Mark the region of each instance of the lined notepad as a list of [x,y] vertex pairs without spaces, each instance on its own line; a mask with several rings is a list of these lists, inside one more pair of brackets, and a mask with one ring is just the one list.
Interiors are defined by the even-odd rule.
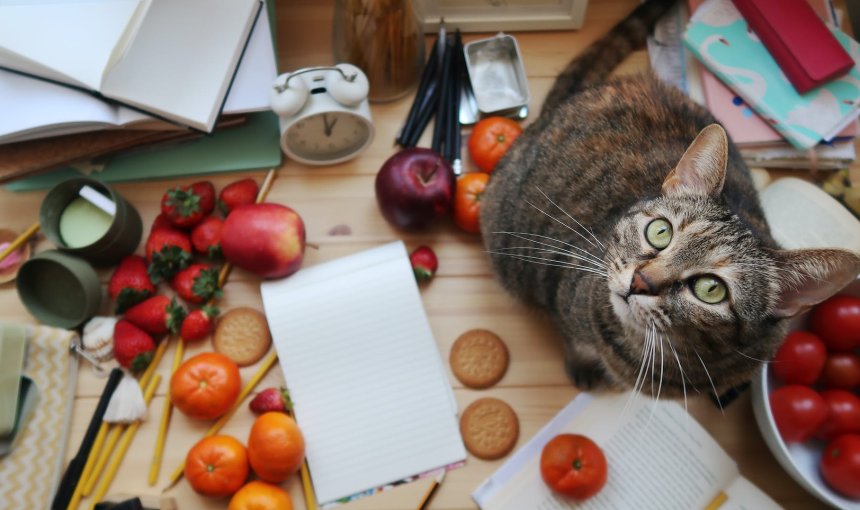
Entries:
[[457,408],[447,374],[427,320],[404,244],[398,242],[304,269],[289,278],[260,285],[265,310],[286,382],[294,403],[295,416],[305,437],[307,458],[317,499],[323,505],[431,470],[463,461],[466,456],[456,417]]

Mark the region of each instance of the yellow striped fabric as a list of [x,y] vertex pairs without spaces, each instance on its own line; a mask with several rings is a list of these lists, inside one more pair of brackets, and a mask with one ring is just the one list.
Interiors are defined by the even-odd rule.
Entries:
[[41,326],[25,326],[28,343],[28,349],[24,371],[34,382],[39,392],[39,402],[16,447],[9,455],[0,459],[0,509],[40,509],[49,507],[65,462],[65,452],[76,380],[77,360],[72,358],[69,347],[76,334],[71,331]]

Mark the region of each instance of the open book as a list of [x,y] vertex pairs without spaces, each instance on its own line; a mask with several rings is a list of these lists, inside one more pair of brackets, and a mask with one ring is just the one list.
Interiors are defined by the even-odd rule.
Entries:
[[[517,510],[532,508],[544,510],[625,508],[650,509],[679,508],[717,510],[768,510],[781,508],[772,499],[740,475],[736,464],[705,430],[677,402],[655,401],[641,396],[631,397],[630,393],[605,395],[597,397],[583,392],[554,417],[547,425],[472,493],[472,497],[482,510]],[[589,437],[601,446],[606,457],[609,471],[606,485],[598,494],[584,502],[578,503],[553,494],[540,477],[540,457],[543,446],[559,433],[579,433]]]
[[[0,69],[0,132],[0,143],[4,144],[119,127],[137,130],[177,130],[182,129],[175,124],[160,120],[118,104],[105,102],[89,92]],[[226,99],[222,114],[234,114],[268,110],[268,89],[277,75],[273,42],[269,26],[269,18],[266,8],[260,14],[254,27]]]
[[203,131],[211,131],[220,112],[261,4],[259,0],[71,0],[62,2],[20,2],[0,3],[0,67],[13,71],[88,91],[106,99]]

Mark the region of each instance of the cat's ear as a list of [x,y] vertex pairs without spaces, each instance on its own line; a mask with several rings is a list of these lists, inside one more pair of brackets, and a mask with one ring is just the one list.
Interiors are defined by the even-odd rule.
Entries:
[[841,249],[799,249],[777,251],[778,272],[780,295],[773,314],[778,317],[791,317],[805,311],[835,294],[856,278],[860,272],[860,255]]
[[711,124],[703,129],[688,148],[677,165],[668,175],[662,185],[662,193],[667,196],[682,195],[718,196],[722,190],[725,178],[728,155],[728,139],[724,130],[719,124]]

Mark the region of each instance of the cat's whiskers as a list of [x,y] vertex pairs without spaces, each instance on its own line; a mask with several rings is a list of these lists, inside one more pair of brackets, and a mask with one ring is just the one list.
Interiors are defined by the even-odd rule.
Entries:
[[685,374],[680,359],[674,346],[671,341],[671,338],[668,334],[666,337],[669,347],[673,354],[675,358],[679,368],[682,384],[682,388],[684,400],[684,404],[685,412],[687,409],[687,394],[685,380]]
[[561,249],[561,248],[537,241],[529,238],[529,236],[544,239],[558,243],[571,248],[575,250],[594,262],[604,267],[607,267],[605,261],[586,250],[566,242],[552,237],[539,234],[534,234],[523,232],[516,232],[502,231],[500,232],[494,232],[494,234],[506,234],[530,242],[537,244],[551,247]]
[[509,257],[524,261],[552,267],[557,267],[582,271],[595,274],[600,276],[604,279],[608,278],[607,273],[593,268],[572,263],[567,263],[553,259],[500,252],[501,251],[488,251],[487,253]]
[[659,341],[660,355],[660,375],[656,394],[648,422],[649,423],[654,414],[659,403],[659,399],[661,391],[664,372],[664,356],[663,335],[658,334],[655,329],[653,329],[655,338]]
[[[590,239],[568,224],[555,217],[529,201],[525,200],[527,204],[546,216],[573,232],[579,236],[593,247],[596,249],[601,250],[600,246],[591,241]],[[586,232],[590,234],[590,231],[586,230]],[[605,247],[601,248],[605,251]]]
[[707,367],[698,352],[694,348],[693,350],[703,367],[707,376],[713,391],[715,398],[722,413],[724,414],[724,410],[721,403],[720,398],[712,379]]
[[772,362],[769,360],[764,360],[750,356],[737,349],[735,349],[736,352],[742,356],[751,360],[762,363],[767,364]]
[[605,245],[598,239],[590,229],[584,226],[570,214],[561,207],[554,201],[544,192],[538,187],[535,188],[554,206],[560,211],[573,221],[581,228],[584,230],[605,250],[607,249]]
[[515,246],[511,247],[498,248],[497,251],[517,250],[531,250],[532,252],[550,254],[555,254],[571,258],[582,261],[582,262],[591,264],[597,268],[604,271],[607,269],[605,265],[597,263],[590,259],[580,256],[568,251],[553,247],[547,248],[542,248],[530,246]]
[[625,414],[634,398],[641,393],[641,389],[640,382],[643,387],[644,385],[647,362],[647,357],[649,352],[650,328],[645,330],[645,337],[642,349],[642,360],[640,364],[640,368],[630,396],[626,403],[622,414]]

